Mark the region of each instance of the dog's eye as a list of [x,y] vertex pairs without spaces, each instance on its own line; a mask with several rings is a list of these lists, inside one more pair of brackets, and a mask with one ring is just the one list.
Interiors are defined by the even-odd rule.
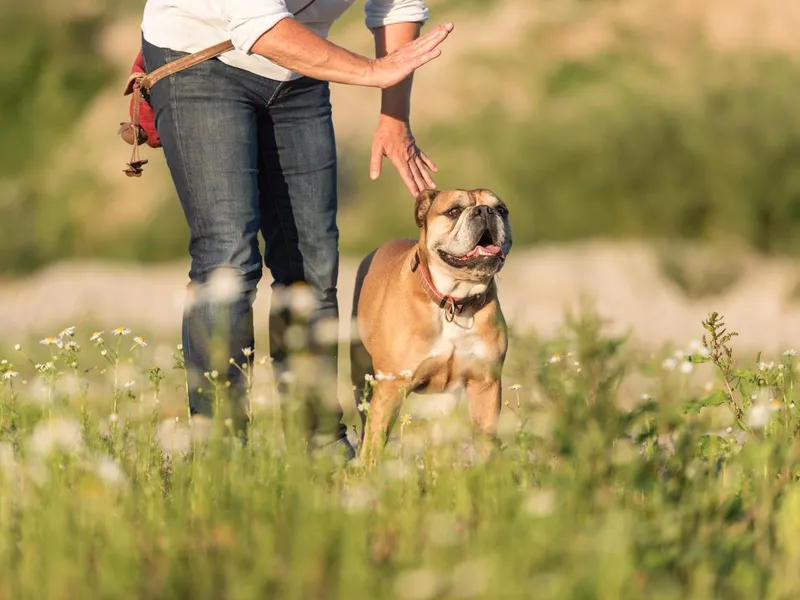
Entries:
[[447,216],[451,218],[455,218],[459,216],[462,211],[463,210],[459,207],[454,207],[443,213]]
[[507,215],[509,211],[505,205],[498,205],[496,208],[497,212],[502,216],[503,216]]

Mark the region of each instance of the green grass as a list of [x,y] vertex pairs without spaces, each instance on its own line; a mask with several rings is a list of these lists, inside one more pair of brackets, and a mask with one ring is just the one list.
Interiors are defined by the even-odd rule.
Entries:
[[[9,352],[0,389],[0,597],[5,598],[566,598],[791,598],[800,590],[796,566],[800,551],[796,533],[800,511],[798,428],[800,412],[796,406],[797,360],[791,353],[748,360],[735,355],[736,338],[727,339],[713,316],[706,322],[705,343],[648,355],[605,333],[605,324],[589,310],[569,316],[563,332],[552,341],[514,336],[507,366],[500,434],[503,446],[488,457],[469,453],[469,430],[462,406],[450,414],[431,417],[432,397],[410,406],[411,422],[397,428],[382,460],[372,470],[356,463],[345,467],[306,452],[290,418],[282,437],[277,406],[267,400],[268,365],[249,363],[256,379],[249,445],[233,443],[220,416],[204,444],[192,436],[182,399],[183,371],[163,357],[161,376],[152,377],[153,347],[139,348],[128,336],[107,336],[102,347],[89,341],[90,332],[64,333],[59,344]],[[53,361],[38,377],[35,362]],[[78,351],[65,348],[70,340],[81,344]]]

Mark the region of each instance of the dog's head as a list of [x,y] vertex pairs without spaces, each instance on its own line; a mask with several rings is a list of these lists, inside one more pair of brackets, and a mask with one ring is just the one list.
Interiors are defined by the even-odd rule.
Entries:
[[435,264],[461,279],[484,281],[489,279],[502,269],[512,245],[512,239],[508,209],[502,200],[489,190],[483,189],[466,190],[457,189],[445,191],[424,190],[417,197],[415,205],[416,224],[421,228],[420,245],[430,264]]

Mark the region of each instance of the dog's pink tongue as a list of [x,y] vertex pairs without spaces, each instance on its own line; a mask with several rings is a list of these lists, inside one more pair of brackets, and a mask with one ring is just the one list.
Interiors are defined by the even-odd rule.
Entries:
[[477,246],[464,257],[471,258],[481,256],[495,256],[501,253],[501,249],[495,245],[481,246]]

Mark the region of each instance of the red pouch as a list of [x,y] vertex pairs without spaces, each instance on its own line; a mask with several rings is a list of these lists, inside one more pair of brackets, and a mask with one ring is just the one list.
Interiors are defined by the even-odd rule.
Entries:
[[[140,131],[138,143],[142,144],[146,142],[149,147],[156,148],[161,147],[161,143],[160,138],[155,126],[155,121],[153,109],[145,99],[141,97],[139,104],[138,124],[142,131]],[[145,74],[145,68],[142,54],[140,50],[136,57],[131,70],[131,76],[128,81],[124,95],[132,95],[134,82],[137,74]],[[127,143],[133,145],[133,133],[130,121],[129,123],[122,123],[120,129],[120,134]],[[134,99],[132,96],[129,106],[129,115],[132,122],[134,109]]]

